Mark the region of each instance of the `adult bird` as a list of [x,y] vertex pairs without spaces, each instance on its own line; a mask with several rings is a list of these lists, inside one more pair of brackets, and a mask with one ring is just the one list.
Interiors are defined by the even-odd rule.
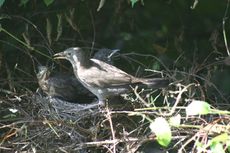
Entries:
[[[79,102],[85,103],[89,103],[93,101],[95,97],[92,93],[88,90],[78,81],[74,75],[71,75],[63,73],[51,73],[51,69],[50,69],[46,66],[38,66],[38,73],[36,74],[39,86],[42,91],[48,96],[58,98],[65,101],[78,103]],[[93,58],[104,61],[105,62],[111,64],[113,63],[112,56],[119,50],[112,50],[103,48],[99,50],[94,54]]]
[[145,86],[149,88],[155,88],[153,89],[165,87],[169,84],[169,79],[159,78],[138,78],[131,75],[121,70],[116,67],[106,63],[97,59],[91,59],[87,56],[87,52],[78,47],[73,47],[65,50],[65,51],[55,54],[54,57],[56,59],[65,59],[69,61],[72,65],[74,73],[76,77],[82,85],[95,95],[96,95],[99,101],[99,104],[103,105],[107,98],[118,95],[130,92],[133,89],[129,86]]

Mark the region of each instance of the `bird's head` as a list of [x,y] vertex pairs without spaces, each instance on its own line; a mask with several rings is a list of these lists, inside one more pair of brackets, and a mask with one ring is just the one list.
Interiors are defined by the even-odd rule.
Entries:
[[117,53],[119,50],[120,49],[117,49],[113,50],[104,48],[102,49],[101,49],[94,54],[93,58],[100,60],[107,63],[112,64],[112,60],[111,60],[113,55]]
[[44,66],[38,66],[38,70],[37,77],[39,78],[43,76],[48,74],[49,76],[50,73],[48,67]]
[[82,65],[86,65],[86,62],[87,64],[89,60],[86,52],[81,49],[82,48],[76,47],[71,47],[73,48],[69,48],[62,52],[57,53],[54,55],[54,59],[65,59],[71,62],[73,66],[77,64]]
[[38,66],[38,73],[36,75],[38,80],[44,80],[48,78],[50,74],[50,69],[49,71],[48,67],[44,66]]
[[69,60],[71,61],[75,56],[75,58],[79,58],[83,55],[81,55],[82,53],[82,49],[78,47],[71,47],[73,48],[69,48],[67,49],[62,52],[61,52],[54,54],[54,59],[64,59]]

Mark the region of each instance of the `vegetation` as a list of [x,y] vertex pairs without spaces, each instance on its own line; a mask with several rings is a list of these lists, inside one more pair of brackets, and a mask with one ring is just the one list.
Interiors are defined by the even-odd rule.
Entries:
[[[112,1],[100,0],[96,1],[84,0],[67,1],[61,0],[45,0],[41,1],[33,0],[0,0],[0,148],[1,152],[97,152],[147,152],[148,148],[152,152],[163,151],[176,152],[208,152],[219,153],[230,152],[230,127],[229,123],[230,97],[230,62],[229,39],[230,35],[229,16],[229,1],[209,0],[177,0],[173,1],[167,0],[154,0],[150,1],[140,0],[118,0]],[[37,91],[38,85],[36,77],[37,66],[44,65],[51,67],[53,72],[72,73],[69,63],[60,63],[53,60],[53,54],[73,46],[77,46],[93,52],[102,48],[119,49],[119,55],[114,57],[114,65],[136,76],[149,77],[157,77],[161,76],[170,78],[171,82],[167,89],[153,90],[133,88],[133,94],[123,95],[122,99],[112,101],[104,108],[97,108],[85,110],[83,105],[75,103],[70,103],[47,97]]]

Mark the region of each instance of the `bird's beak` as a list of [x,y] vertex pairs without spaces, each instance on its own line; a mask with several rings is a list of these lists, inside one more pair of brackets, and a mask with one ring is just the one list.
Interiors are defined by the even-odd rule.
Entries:
[[59,53],[54,54],[54,57],[53,55],[54,59],[65,59],[65,57],[64,52],[61,52]]

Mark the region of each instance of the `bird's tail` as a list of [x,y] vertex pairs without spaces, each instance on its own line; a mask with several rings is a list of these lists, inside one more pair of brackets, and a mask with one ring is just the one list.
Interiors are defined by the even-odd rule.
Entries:
[[163,78],[151,78],[147,79],[141,79],[141,82],[146,85],[150,88],[154,88],[154,89],[167,87],[168,86],[170,82],[169,79]]

